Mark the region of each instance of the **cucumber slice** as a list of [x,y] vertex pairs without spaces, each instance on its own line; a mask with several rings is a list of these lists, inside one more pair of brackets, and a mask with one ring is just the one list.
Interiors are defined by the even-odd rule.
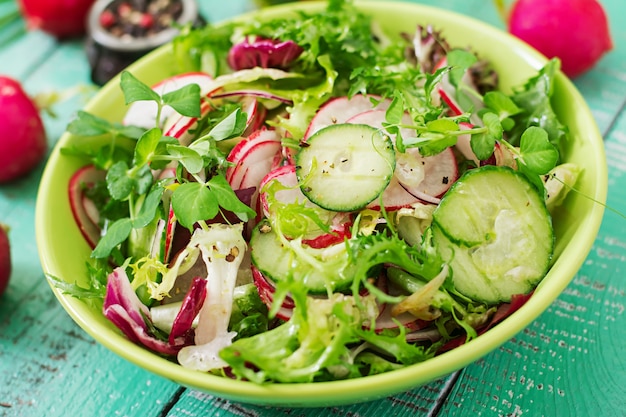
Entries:
[[303,192],[310,200],[325,209],[335,211],[353,211],[361,209],[378,197],[388,185],[393,175],[395,167],[395,152],[391,139],[376,128],[360,124],[337,124],[320,129],[307,140],[306,145],[299,152],[296,158],[296,173]]
[[473,299],[490,304],[510,301],[512,295],[529,293],[547,272],[553,251],[554,237],[551,218],[542,197],[524,176],[507,167],[486,166],[469,171],[455,183],[445,196],[433,214],[433,239],[440,255],[453,269],[452,279],[456,289],[461,293]]
[[[352,282],[353,274],[349,273],[351,267],[348,261],[345,243],[340,243],[323,248],[313,248],[303,245],[302,250],[306,252],[306,256],[297,255],[285,246],[273,231],[267,231],[268,223],[263,221],[253,230],[249,244],[252,264],[261,272],[276,283],[292,280],[303,283],[311,294],[325,294],[329,291],[341,291],[347,289]],[[298,259],[312,260],[316,265],[312,265]]]

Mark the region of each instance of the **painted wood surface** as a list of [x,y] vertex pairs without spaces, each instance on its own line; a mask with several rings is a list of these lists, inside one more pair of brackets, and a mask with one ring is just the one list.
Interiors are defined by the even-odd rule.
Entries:
[[[545,313],[500,348],[455,374],[408,392],[377,401],[350,406],[313,409],[278,409],[233,403],[188,389],[136,367],[98,345],[75,324],[57,302],[44,279],[38,259],[34,228],[34,206],[42,166],[34,173],[13,184],[0,186],[0,221],[9,225],[14,269],[8,290],[0,300],[0,416],[365,416],[397,415],[402,416],[626,416],[626,219],[608,209],[592,250],[576,277]],[[71,114],[82,107],[94,90],[89,81],[89,70],[81,41],[58,42],[41,32],[27,32],[20,18],[12,18],[0,27],[0,73],[20,79],[30,94],[82,86],[81,93],[55,107],[57,118],[43,116],[51,148],[60,137]],[[609,207],[626,214],[626,188],[622,183],[626,167],[626,5],[623,0],[602,0],[609,16],[615,47],[593,70],[574,81],[589,104],[605,139],[609,172]],[[499,27],[504,26],[488,0],[423,0],[419,2],[471,15]],[[211,21],[217,21],[254,9],[258,4],[251,0],[201,0],[203,15]],[[18,8],[13,1],[0,1],[0,17],[14,15]]]

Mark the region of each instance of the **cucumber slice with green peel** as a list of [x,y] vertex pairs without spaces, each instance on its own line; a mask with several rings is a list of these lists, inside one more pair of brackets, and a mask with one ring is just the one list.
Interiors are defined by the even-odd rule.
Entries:
[[303,192],[310,200],[323,208],[334,211],[353,211],[361,209],[378,197],[388,185],[393,175],[395,167],[395,152],[391,139],[381,131],[371,126],[358,124],[338,124],[323,128],[311,136],[296,157],[296,173]]
[[554,238],[551,218],[543,198],[525,176],[507,167],[485,166],[467,172],[452,186],[433,214],[433,240],[440,255],[451,266],[454,286],[460,293],[475,300],[491,304],[510,301],[512,295],[529,293],[546,274],[553,254]]
[[[264,275],[277,283],[283,281],[292,281],[301,282],[311,294],[325,294],[329,291],[340,291],[348,289],[352,282],[353,274],[349,273],[352,267],[349,263],[345,243],[340,243],[323,248],[314,248],[301,245],[298,249],[306,254],[297,254],[284,244],[272,230],[267,230],[270,225],[266,222],[262,222],[253,230],[249,244],[252,264]],[[301,260],[306,258],[307,262]]]

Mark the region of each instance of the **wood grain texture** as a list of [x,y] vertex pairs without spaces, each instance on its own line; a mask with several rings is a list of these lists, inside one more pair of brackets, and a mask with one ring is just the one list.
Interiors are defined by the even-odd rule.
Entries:
[[[253,406],[230,402],[193,390],[188,390],[136,367],[98,345],[72,321],[53,296],[41,272],[34,235],[34,208],[42,166],[28,176],[13,184],[0,186],[0,221],[9,224],[14,270],[10,286],[0,301],[0,416],[181,416],[436,416],[625,416],[626,410],[626,219],[609,209],[592,250],[574,280],[541,316],[500,348],[455,374],[405,393],[353,406],[310,409],[281,409]],[[94,91],[89,81],[89,71],[81,40],[59,42],[40,32],[25,32],[23,22],[19,18],[0,28],[0,73],[18,78],[30,94],[83,87],[81,91],[56,107],[57,117],[44,116],[50,149],[57,142],[72,114],[81,108]],[[626,189],[623,185],[626,165],[626,3],[622,0],[604,0],[612,28],[615,47],[593,70],[574,81],[592,111],[604,136],[609,170],[609,207],[626,214]],[[414,0],[476,17],[499,27],[504,27],[490,1],[481,0]],[[199,2],[203,14],[209,21],[216,22],[253,9],[253,0],[203,1]],[[16,2],[0,2],[0,17],[17,9]]]

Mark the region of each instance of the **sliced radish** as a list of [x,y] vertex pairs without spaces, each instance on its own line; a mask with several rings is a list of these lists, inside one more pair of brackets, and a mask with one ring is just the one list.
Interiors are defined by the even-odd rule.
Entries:
[[322,128],[330,125],[344,123],[349,119],[359,114],[369,110],[376,109],[384,110],[388,108],[391,102],[390,100],[386,99],[381,100],[380,96],[359,94],[351,97],[339,97],[333,98],[326,102],[318,111],[310,123],[306,131],[303,139],[305,140],[313,134]]
[[406,153],[409,159],[414,159],[406,165],[421,167],[424,173],[422,181],[417,183],[413,183],[400,177],[399,182],[406,191],[420,199],[427,202],[438,204],[438,200],[451,186],[458,179],[458,170],[456,158],[451,148],[447,148],[434,156],[422,157],[416,149],[409,149]]
[[[399,185],[405,189],[408,193],[420,200],[435,204],[439,202],[438,198],[448,190],[451,185],[458,177],[458,169],[454,153],[450,147],[436,155],[423,157],[417,148],[409,148],[403,153],[396,153],[396,166],[394,177]],[[361,113],[347,120],[347,123],[362,123],[381,129],[386,118],[385,111],[376,109]],[[405,207],[415,202],[398,190],[390,187],[398,187],[395,183],[389,185],[383,194],[383,201],[393,201],[391,208],[399,206]],[[410,137],[415,135],[415,131],[404,127],[401,131],[402,137]],[[412,121],[409,114],[404,114],[403,123],[410,125]],[[374,205],[379,204],[375,200]],[[386,207],[388,203],[384,202]]]
[[201,117],[196,117],[184,116],[174,112],[165,122],[163,129],[165,135],[176,138],[182,146],[187,146],[191,143],[195,136],[194,130],[199,120],[203,117],[212,109],[212,105],[208,102],[203,101],[201,104]]
[[277,200],[288,203],[301,202],[305,202],[310,205],[313,205],[302,192],[298,184],[295,168],[293,165],[285,165],[271,171],[263,178],[260,184],[260,196],[259,196],[264,216],[269,217],[269,204],[267,198],[267,192],[263,190],[266,185],[274,180],[278,181],[287,188],[276,192],[274,196]]
[[264,107],[271,110],[276,108],[282,104],[290,105],[294,103],[288,98],[273,94],[263,90],[237,90],[233,91],[220,92],[212,95],[214,99],[228,98],[253,97],[263,102]]
[[100,238],[101,232],[99,224],[99,212],[95,204],[86,195],[85,190],[93,187],[96,183],[105,180],[106,172],[91,165],[83,167],[74,173],[70,180],[68,189],[70,204],[73,216],[83,236],[93,249]]
[[[473,151],[471,147],[471,134],[466,134],[458,137],[457,142],[455,146],[458,151],[467,159],[474,162],[476,166],[480,166],[481,162],[477,157]],[[461,130],[468,130],[474,127],[471,123],[461,122],[459,126]]]
[[[177,90],[187,85],[196,84],[200,85],[201,97],[209,93],[214,79],[208,74],[200,72],[188,72],[167,78],[156,84],[151,88],[161,95]],[[157,104],[152,101],[136,101],[130,105],[123,119],[123,124],[128,125],[135,125],[149,129],[156,126],[156,122]],[[159,126],[163,126],[163,124],[168,118],[177,113],[171,106],[166,106],[162,109]]]
[[[253,281],[257,288],[260,298],[268,308],[271,308],[273,303],[275,290],[275,285],[262,273],[255,267],[251,266]],[[276,317],[283,321],[287,321],[291,318],[294,305],[293,300],[289,297],[285,297],[280,308],[277,312]]]
[[242,136],[246,137],[255,131],[260,129],[263,124],[264,124],[267,113],[267,109],[262,105],[259,102],[255,97],[251,96],[245,96],[241,99],[242,111],[246,113],[247,117],[247,126]]
[[[452,116],[457,116],[463,114],[465,110],[471,110],[469,109],[464,109],[458,102],[456,98],[456,87],[451,84],[449,78],[448,74],[445,74],[435,89],[449,108]],[[462,83],[477,91],[477,89],[468,71],[462,76]],[[469,118],[474,125],[482,126],[482,121],[475,111],[473,111]],[[433,69],[435,71],[448,65],[446,56],[437,63]],[[475,110],[480,109],[483,105],[482,101],[478,100],[473,97],[470,97],[473,106]]]
[[[317,207],[302,192],[298,184],[295,168],[293,165],[285,165],[271,171],[264,177],[260,184],[260,192],[259,197],[260,203],[260,207],[265,217],[270,217],[269,206],[267,198],[267,193],[263,188],[272,181],[278,181],[287,188],[278,191],[274,194],[274,198],[284,203],[299,203],[309,207]],[[332,217],[329,233],[321,231],[305,237],[302,242],[310,247],[320,249],[342,242],[347,238],[351,238],[351,230],[352,220],[348,213],[336,213],[328,212]]]
[[271,169],[276,160],[276,155],[280,153],[282,148],[279,134],[275,130],[263,129],[245,139],[235,146],[227,158],[233,165],[228,167],[226,173],[226,178],[234,189],[243,188],[250,186],[259,186],[261,180]]
[[168,219],[159,219],[157,226],[151,249],[151,257],[159,259],[161,262],[168,263],[171,255],[174,238],[177,222],[173,209],[170,207],[168,214]]
[[449,107],[451,116],[458,116],[463,114],[461,107],[453,97],[450,91],[448,91],[441,85],[439,85],[436,90],[439,94],[444,103]]

